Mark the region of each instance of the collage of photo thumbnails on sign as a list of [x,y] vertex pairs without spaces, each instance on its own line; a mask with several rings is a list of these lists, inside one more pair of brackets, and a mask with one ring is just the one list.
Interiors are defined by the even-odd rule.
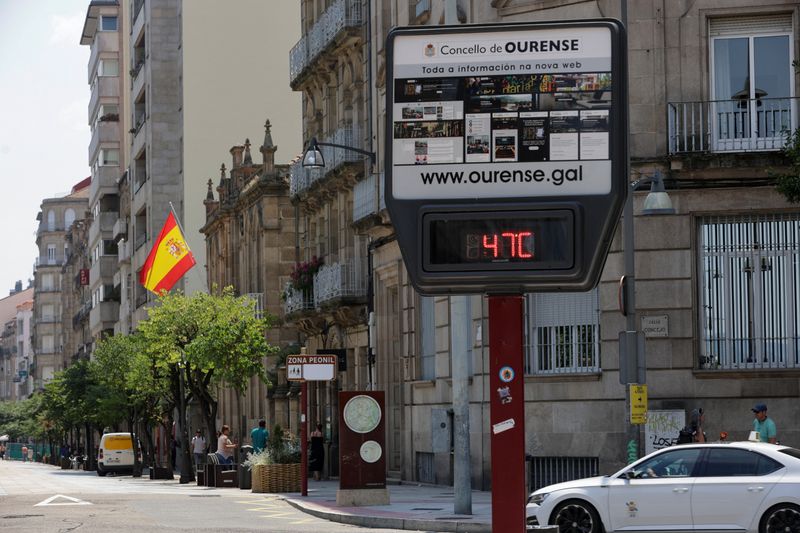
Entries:
[[394,165],[595,160],[609,160],[609,113],[611,105],[611,73],[542,74],[459,78],[395,79],[393,119],[394,128],[393,157]]

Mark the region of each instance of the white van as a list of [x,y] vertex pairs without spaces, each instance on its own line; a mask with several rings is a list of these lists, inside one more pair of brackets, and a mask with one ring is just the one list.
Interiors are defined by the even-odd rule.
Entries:
[[134,466],[133,448],[131,438],[131,433],[107,433],[102,435],[99,446],[97,461],[97,472],[99,476],[104,476],[110,472],[116,472],[132,473]]

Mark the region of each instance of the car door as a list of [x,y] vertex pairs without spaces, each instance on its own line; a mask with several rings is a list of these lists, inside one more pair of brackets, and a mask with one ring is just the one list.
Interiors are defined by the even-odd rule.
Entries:
[[636,465],[609,484],[608,513],[611,524],[610,530],[619,531],[633,531],[688,530],[692,528],[691,498],[693,475],[698,464],[702,449],[689,447],[677,447],[656,455]]
[[753,521],[754,517],[762,502],[773,486],[783,475],[785,471],[780,463],[757,452],[745,449],[720,446],[709,448],[692,491],[692,513],[695,530],[722,530],[741,531],[746,530]]

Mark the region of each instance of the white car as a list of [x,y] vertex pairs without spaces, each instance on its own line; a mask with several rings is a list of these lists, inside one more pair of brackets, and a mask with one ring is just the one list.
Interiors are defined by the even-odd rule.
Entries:
[[552,485],[532,492],[527,507],[528,525],[558,525],[560,533],[596,533],[618,531],[677,531],[686,530],[773,533],[800,533],[800,450],[786,446],[755,442],[731,442],[681,445],[659,450],[609,476],[589,478]]

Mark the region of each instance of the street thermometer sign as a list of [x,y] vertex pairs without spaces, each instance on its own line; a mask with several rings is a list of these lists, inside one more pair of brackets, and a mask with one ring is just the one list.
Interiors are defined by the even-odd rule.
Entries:
[[565,22],[396,28],[387,39],[387,99],[385,183],[386,202],[412,283],[424,294],[511,293],[552,290],[586,291],[597,284],[627,193],[627,136],[625,36],[619,21],[604,19]]

